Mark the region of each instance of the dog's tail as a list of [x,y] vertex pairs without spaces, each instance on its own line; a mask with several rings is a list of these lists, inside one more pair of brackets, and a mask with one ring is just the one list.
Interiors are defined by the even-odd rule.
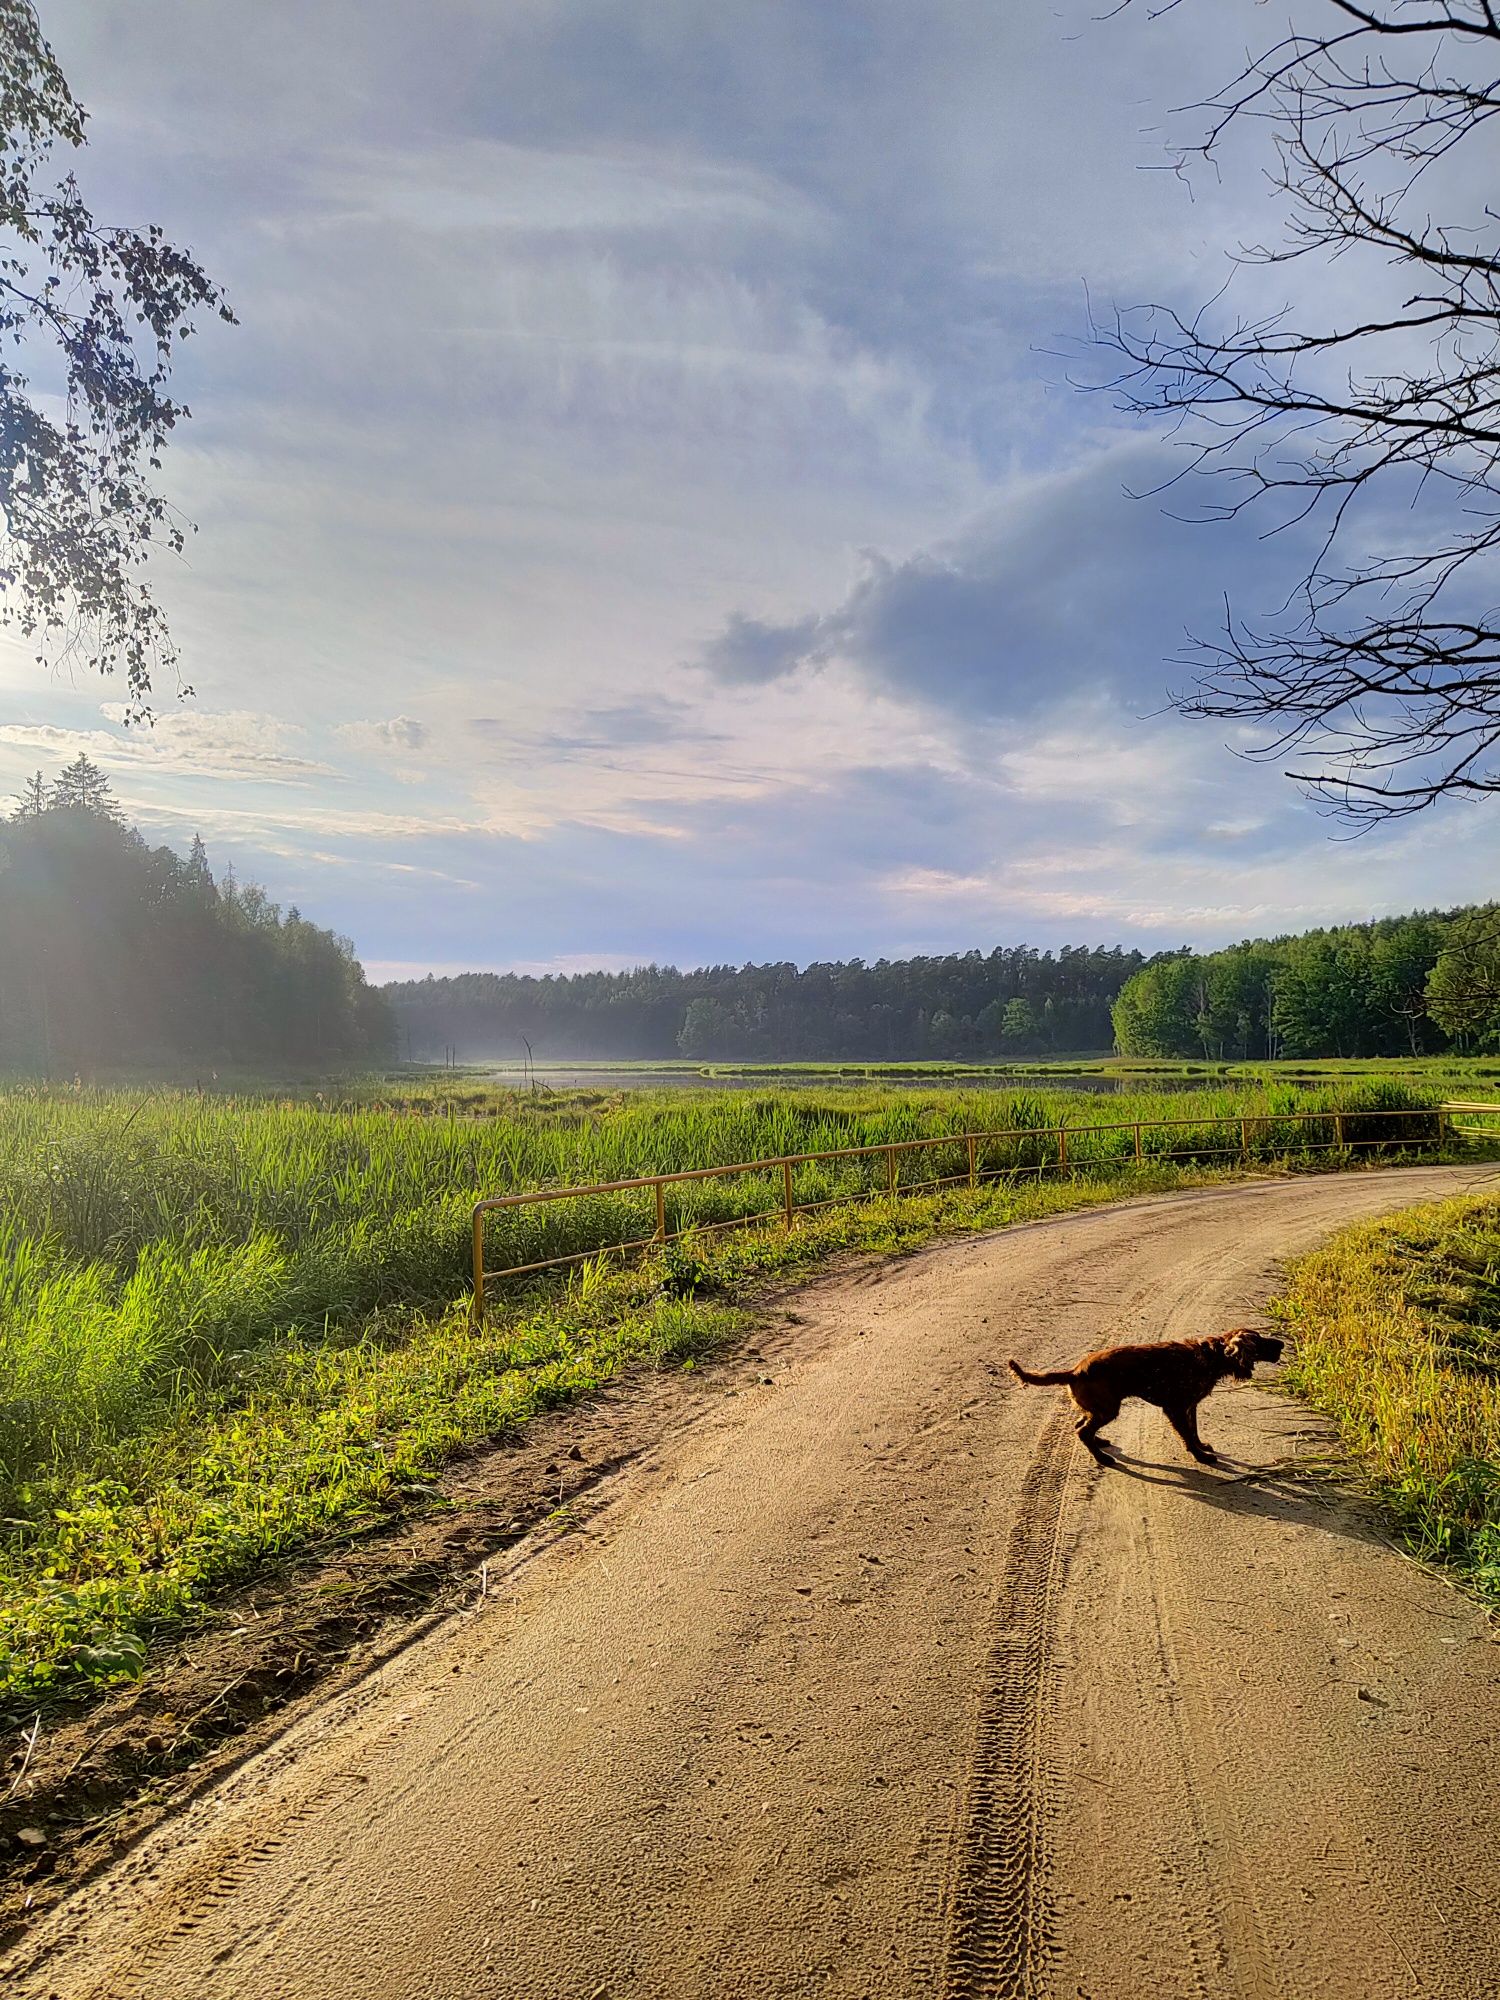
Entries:
[[1038,1372],[1027,1370],[1013,1357],[1007,1362],[1011,1372],[1022,1382],[1029,1385],[1066,1385],[1071,1382],[1073,1370]]

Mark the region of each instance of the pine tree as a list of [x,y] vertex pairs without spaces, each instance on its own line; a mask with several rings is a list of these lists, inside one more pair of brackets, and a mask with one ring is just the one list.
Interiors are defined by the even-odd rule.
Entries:
[[201,840],[185,860],[166,847],[151,849],[116,808],[103,775],[83,756],[49,788],[42,779],[28,786],[15,819],[0,819],[0,1062],[70,1074],[103,1062],[234,1060],[251,1065],[382,1056],[395,1041],[387,1002],[367,988],[350,944],[300,917],[285,921],[262,889],[226,878],[223,892],[215,887]]
[[200,835],[195,832],[192,841],[186,866],[187,879],[193,887],[208,892],[213,890],[214,884],[205,846]]
[[12,817],[16,821],[38,818],[49,808],[48,788],[42,772],[37,770],[25,783],[17,798],[17,805]]
[[82,811],[120,824],[122,817],[107,776],[81,751],[52,784],[47,801],[49,809]]

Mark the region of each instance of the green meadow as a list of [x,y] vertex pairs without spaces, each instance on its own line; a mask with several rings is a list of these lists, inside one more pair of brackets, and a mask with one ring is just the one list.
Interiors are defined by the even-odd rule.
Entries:
[[[521,1093],[372,1082],[308,1099],[20,1088],[0,1094],[0,1696],[27,1702],[51,1690],[136,1670],[150,1632],[199,1609],[213,1590],[383,1502],[454,1451],[585,1392],[635,1360],[681,1365],[724,1336],[747,1277],[844,1247],[902,1247],[938,1229],[988,1227],[1026,1213],[1227,1171],[1324,1162],[1337,1130],[1378,1152],[1404,1138],[1434,1142],[1437,1118],[1396,1119],[1443,1096],[1425,1078],[1370,1081],[1280,1082],[1088,1097],[1072,1092],[881,1089]],[[692,1231],[773,1210],[783,1197],[781,1171],[685,1184],[669,1191],[668,1226],[690,1240],[639,1271],[591,1260],[572,1274],[499,1287],[485,1327],[468,1325],[472,1203],[489,1195],[971,1131],[993,1134],[977,1151],[981,1186],[924,1191],[915,1184],[968,1176],[964,1143],[905,1156],[894,1202],[883,1156],[810,1163],[795,1170],[795,1200],[832,1204],[796,1226],[693,1239]],[[489,1223],[490,1268],[581,1252],[652,1232],[654,1198],[625,1192],[499,1213]],[[712,1305],[662,1274],[718,1270]],[[1069,1179],[1041,1181],[1067,1125]],[[1313,1113],[1291,1136],[1265,1121],[1286,1110]]]

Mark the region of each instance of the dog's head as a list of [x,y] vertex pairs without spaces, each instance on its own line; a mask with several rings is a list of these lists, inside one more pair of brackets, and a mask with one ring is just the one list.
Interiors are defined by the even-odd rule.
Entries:
[[1225,1353],[1230,1362],[1233,1374],[1245,1380],[1250,1377],[1257,1362],[1274,1362],[1279,1360],[1283,1351],[1284,1341],[1243,1326],[1221,1336]]

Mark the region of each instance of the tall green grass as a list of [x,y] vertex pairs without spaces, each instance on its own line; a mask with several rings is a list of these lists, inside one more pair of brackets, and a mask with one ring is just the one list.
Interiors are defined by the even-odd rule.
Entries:
[[1500,1197],[1488,1192],[1414,1209],[1345,1231],[1297,1266],[1280,1310],[1298,1343],[1287,1378],[1304,1396],[1334,1417],[1346,1441],[1365,1466],[1413,1551],[1448,1566],[1500,1604]]
[[547,1289],[512,1295],[478,1328],[463,1307],[367,1318],[354,1338],[277,1337],[245,1356],[234,1385],[196,1386],[184,1375],[170,1403],[143,1407],[133,1428],[95,1446],[85,1466],[50,1481],[51,1507],[6,1522],[0,1557],[0,1720],[24,1719],[46,1697],[141,1670],[151,1634],[194,1617],[221,1591],[334,1527],[372,1518],[461,1447],[514,1430],[535,1415],[587,1395],[631,1365],[692,1366],[742,1322],[735,1300],[765,1277],[793,1273],[838,1250],[902,1251],[943,1232],[987,1229],[1145,1191],[1160,1192],[1224,1177],[1221,1169],[1148,1165],[1145,1170],[1065,1180],[1021,1179],[842,1206],[808,1217],[791,1234],[776,1226],[685,1239],[638,1268],[599,1258]]
[[[776,1257],[1005,1221],[1039,1203],[1063,1206],[1140,1186],[1176,1185],[1167,1147],[1211,1171],[1217,1163],[1282,1153],[1287,1139],[1263,1121],[1280,1110],[1316,1112],[1300,1132],[1309,1148],[1331,1141],[1337,1106],[1350,1136],[1391,1142],[1412,1131],[1388,1113],[1430,1102],[1419,1090],[1388,1082],[1360,1087],[1237,1089],[1097,1099],[1037,1091],[479,1094],[466,1116],[321,1102],[26,1090],[0,1095],[0,1690],[36,1690],[119,1656],[114,1641],[181,1613],[210,1588],[383,1496],[403,1473],[606,1377],[632,1356],[690,1354],[697,1333],[650,1293],[654,1279],[585,1277],[502,1291],[494,1324],[471,1334],[463,1311],[476,1197],[976,1130],[996,1134],[980,1151],[988,1188],[863,1207],[826,1209],[789,1240],[773,1230]],[[497,1214],[490,1229],[490,1267],[597,1248],[653,1229],[653,1198],[619,1193]],[[671,1192],[667,1221],[675,1231],[779,1208],[780,1172],[685,1184]],[[802,1204],[885,1190],[879,1157],[799,1166],[793,1193]],[[958,1141],[903,1160],[903,1186],[967,1174],[967,1147]],[[1027,1183],[1056,1148],[1040,1131],[1068,1125],[1070,1159],[1092,1186]],[[1142,1123],[1147,1172],[1134,1174],[1134,1120]],[[1152,1133],[1151,1121],[1176,1117],[1188,1124]],[[1123,1119],[1125,1132],[1083,1131]]]
[[[0,1098],[0,1513],[23,1516],[106,1444],[188,1393],[234,1393],[250,1354],[287,1334],[336,1339],[377,1309],[448,1303],[468,1282],[471,1206],[481,1196],[977,1130],[999,1134],[980,1149],[981,1174],[1033,1171],[1056,1155],[1041,1129],[1071,1126],[1070,1165],[1104,1171],[1131,1160],[1140,1119],[1146,1156],[1221,1157],[1247,1143],[1256,1158],[1331,1142],[1335,1103],[1348,1112],[1347,1135],[1398,1138],[1403,1126],[1378,1114],[1423,1103],[1419,1090],[1385,1081],[1340,1090],[1240,1089],[1115,1097],[1106,1105],[1062,1093],[671,1093],[553,1098],[489,1092],[467,1116],[397,1116],[384,1109],[123,1093],[17,1092]],[[496,1213],[487,1224],[491,1268],[577,1253],[653,1232],[654,1198],[625,1192]],[[779,1173],[674,1186],[668,1198],[669,1229],[724,1222],[775,1208],[783,1196]],[[887,1163],[878,1156],[799,1166],[793,1192],[800,1203],[831,1201],[883,1188]],[[965,1174],[967,1149],[957,1143],[902,1157],[903,1183]],[[1289,1109],[1321,1113],[1290,1136],[1264,1119]],[[1168,1132],[1149,1128],[1166,1117],[1191,1121]],[[1083,1129],[1125,1120],[1124,1131]]]

